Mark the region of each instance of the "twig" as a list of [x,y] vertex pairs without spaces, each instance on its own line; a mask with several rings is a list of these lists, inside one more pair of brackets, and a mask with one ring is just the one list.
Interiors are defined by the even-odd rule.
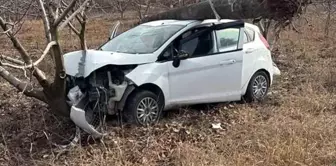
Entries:
[[12,30],[10,29],[7,30],[3,32],[0,32],[2,34],[6,34]]
[[51,40],[51,35],[49,29],[50,26],[46,11],[43,3],[42,0],[39,0],[39,4],[42,11],[43,16],[42,19],[44,23],[44,27],[47,40],[49,43]]
[[[35,66],[37,66],[45,57],[48,53],[52,46],[57,45],[57,42],[55,41],[51,41],[47,46],[44,51],[40,58],[35,62],[32,64]],[[32,65],[29,66],[32,67]]]
[[71,29],[76,35],[80,35],[80,33],[71,23],[70,21],[68,24],[68,25]]
[[75,5],[77,1],[78,0],[73,0],[64,11],[55,21],[53,25],[55,27],[57,27],[68,14],[70,11],[71,10],[72,10]]
[[297,32],[297,33],[301,33],[296,27],[292,21],[291,23],[293,30]]
[[4,66],[16,69],[25,70],[24,66],[20,66],[7,63],[2,63],[4,62],[0,61],[0,66]]
[[[87,4],[90,0],[86,0],[75,12],[74,11],[70,17],[69,17],[60,25],[59,30],[62,30],[74,17],[84,10]],[[62,18],[64,19],[66,16],[66,15]],[[67,9],[63,12],[64,13],[65,13]]]
[[16,64],[19,65],[24,65],[24,62],[21,61],[7,56],[1,55],[0,56],[0,61],[3,59]]
[[17,30],[15,30],[17,31],[13,33],[14,35],[14,36],[21,30],[23,25],[25,21],[22,21],[24,18],[28,13],[28,12],[30,9],[32,5],[34,0],[32,0],[29,4],[27,9],[26,9],[21,17],[21,18],[18,19],[15,24],[16,25],[20,23],[21,24]]
[[[75,28],[71,22],[71,20],[68,24],[68,25],[73,32],[77,35],[79,36],[80,34],[80,32]],[[67,15],[65,19],[68,19],[68,17]],[[60,9],[61,12],[64,10]],[[63,1],[62,0],[62,2],[63,2]]]
[[[48,53],[51,47],[57,44],[55,41],[53,41],[48,44],[40,58],[35,62],[26,66],[22,66],[21,64],[21,66],[9,64],[8,63],[4,63],[0,61],[0,65],[5,66],[11,67],[17,69],[28,69],[28,68],[32,69],[40,63],[45,57]],[[15,61],[16,62],[21,63],[20,61],[10,58],[11,61]],[[4,56],[0,56],[1,58]],[[6,57],[7,59],[10,57]]]
[[[31,60],[28,53],[16,37],[13,35],[11,30],[7,33],[8,38],[9,37],[13,44],[16,49],[17,49],[25,63],[29,64],[30,62],[31,64]],[[1,16],[0,18],[0,25],[3,30],[6,31],[9,29],[6,25],[8,24]]]

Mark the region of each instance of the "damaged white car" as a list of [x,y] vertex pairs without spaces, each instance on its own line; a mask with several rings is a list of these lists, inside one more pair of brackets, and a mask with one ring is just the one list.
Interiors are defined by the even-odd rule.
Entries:
[[245,100],[248,101],[263,100],[272,84],[274,75],[281,75],[279,70],[272,59],[268,43],[261,34],[257,26],[240,21],[232,20],[207,20],[203,21],[191,20],[180,21],[176,20],[161,20],[142,24],[123,33],[108,41],[96,50],[78,51],[65,54],[64,60],[67,77],[67,86],[69,103],[71,107],[71,118],[77,126],[94,136],[99,136],[103,135],[95,129],[103,115],[114,115],[122,112],[124,118],[129,122],[140,125],[149,125],[159,121],[161,111],[184,105]]

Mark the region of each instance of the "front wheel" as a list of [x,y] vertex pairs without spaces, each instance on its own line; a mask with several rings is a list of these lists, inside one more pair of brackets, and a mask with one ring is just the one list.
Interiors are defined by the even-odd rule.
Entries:
[[268,76],[266,72],[262,71],[257,71],[252,77],[249,83],[246,93],[243,98],[244,98],[245,101],[250,102],[259,101],[259,102],[264,100],[267,94],[269,89],[270,81]]
[[147,126],[152,125],[159,121],[163,107],[163,103],[159,96],[149,91],[145,90],[139,90],[130,96],[126,104],[127,104],[125,109],[124,112],[124,118],[125,116],[127,122],[129,123],[138,125],[143,126]]

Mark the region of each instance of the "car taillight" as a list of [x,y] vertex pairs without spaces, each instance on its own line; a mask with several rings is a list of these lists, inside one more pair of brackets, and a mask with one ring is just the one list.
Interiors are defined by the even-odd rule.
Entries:
[[269,48],[270,50],[270,46],[268,42],[263,36],[263,35],[259,33],[259,36],[261,40],[268,50]]

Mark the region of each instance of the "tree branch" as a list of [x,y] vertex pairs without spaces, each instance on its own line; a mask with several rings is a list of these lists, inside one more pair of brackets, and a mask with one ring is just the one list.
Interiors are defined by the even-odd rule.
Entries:
[[7,70],[0,66],[0,76],[2,77],[12,85],[24,94],[30,97],[33,97],[37,99],[46,103],[46,99],[45,99],[43,91],[34,89],[30,84],[26,83],[23,82],[8,72]]
[[56,45],[58,43],[54,41],[51,41],[46,47],[42,55],[41,56],[37,61],[33,63],[34,64],[29,66],[31,67],[36,66],[43,60],[50,50],[52,46]]
[[46,11],[42,0],[38,0],[39,2],[40,7],[42,11],[42,16],[43,14],[42,18],[44,25],[45,33],[47,41],[48,42],[52,41],[51,40],[51,37],[49,29],[50,26]]
[[0,25],[4,31],[8,31],[7,34],[10,39],[12,42],[14,46],[19,52],[22,58],[26,64],[31,64],[31,60],[29,56],[27,51],[26,51],[22,45],[12,33],[10,29],[5,25],[7,24],[1,16],[0,18]]
[[80,35],[80,33],[71,23],[70,21],[68,24],[68,25],[71,29],[76,35]]
[[87,51],[85,50],[87,50],[87,46],[85,37],[86,23],[86,19],[87,21],[86,15],[83,15],[83,22],[79,23],[81,24],[81,30],[79,36],[81,44],[82,51],[83,50]]
[[[21,56],[24,61],[24,65],[26,65],[28,66],[23,68],[31,68],[33,73],[34,77],[38,80],[42,87],[45,87],[49,86],[49,82],[47,81],[46,77],[41,70],[36,67],[32,63],[32,61],[28,53],[19,41],[12,33],[10,30],[7,34],[8,38],[9,37],[13,44],[16,49],[17,49]],[[7,23],[2,19],[4,18],[0,17],[0,25],[5,32],[6,30],[7,32],[8,28],[6,25]],[[8,66],[16,68],[21,68],[24,66],[6,65]],[[49,51],[50,47],[48,50]]]
[[14,61],[16,63],[20,63],[21,66],[11,65],[6,63],[2,63],[3,66],[8,66],[13,68],[22,69],[31,69],[38,65],[45,57],[48,53],[52,46],[56,45],[57,43],[54,41],[53,41],[49,43],[46,47],[43,53],[39,59],[33,63],[26,66],[25,67],[23,61],[22,63],[18,60],[8,57],[6,57],[2,55],[0,55],[0,58],[8,59],[13,62]]
[[0,34],[6,34],[10,31],[12,30],[10,29],[7,30],[3,32],[0,32]]
[[[72,15],[65,20],[59,28],[59,30],[62,30],[73,18],[85,9],[87,4],[90,0],[86,0],[76,11],[72,13]],[[67,16],[65,15],[63,18],[64,18]],[[62,14],[66,12],[64,10],[64,12]]]
[[[68,25],[73,32],[77,35],[79,36],[80,34],[80,32],[72,25],[71,20],[68,24]],[[67,15],[65,18],[66,19],[68,19]],[[62,9],[59,10],[62,12]],[[64,3],[63,0],[62,2]]]
[[68,14],[74,7],[77,1],[78,0],[73,0],[64,11],[55,21],[53,25],[55,27],[57,27]]
[[2,60],[3,59],[16,64],[19,65],[24,65],[24,62],[21,61],[7,56],[1,55],[0,56],[0,60]]

